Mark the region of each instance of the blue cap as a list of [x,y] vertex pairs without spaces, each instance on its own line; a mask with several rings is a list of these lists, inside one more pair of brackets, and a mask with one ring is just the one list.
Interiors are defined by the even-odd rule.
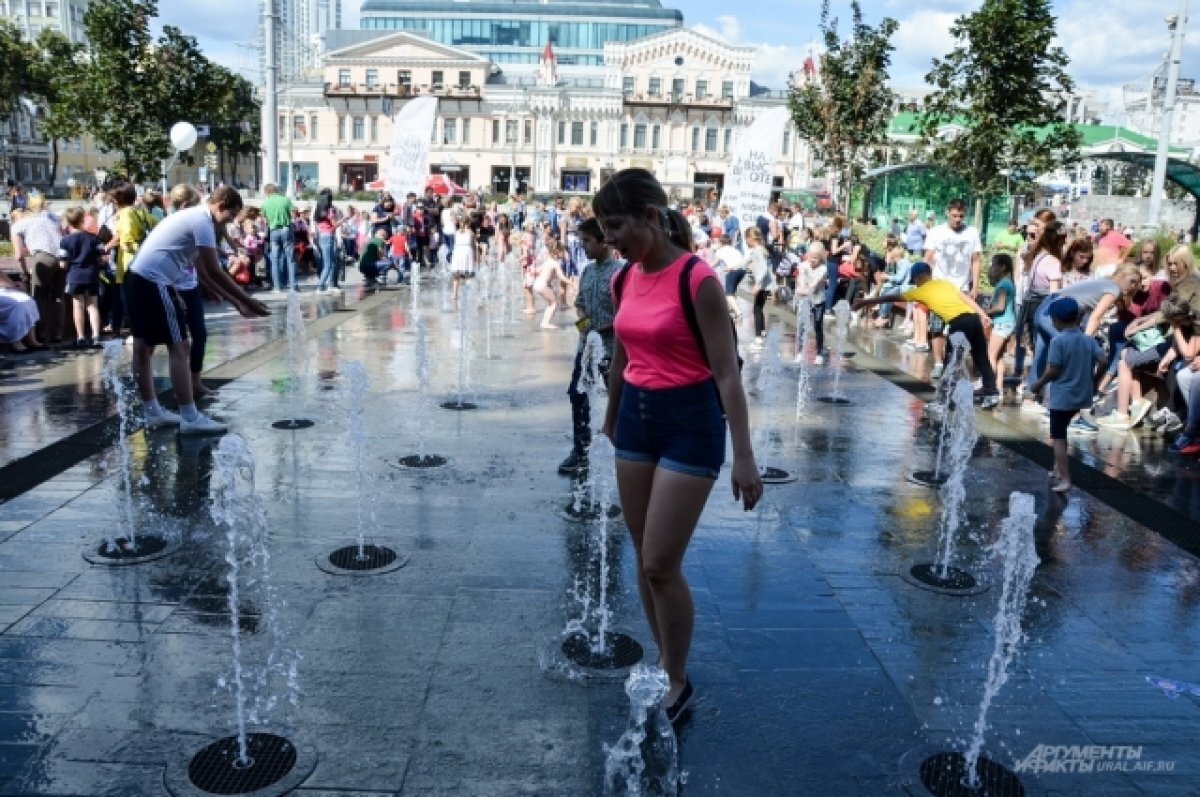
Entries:
[[1060,297],[1053,302],[1047,311],[1051,318],[1062,321],[1068,321],[1078,317],[1080,310],[1078,302],[1074,299],[1070,297]]
[[923,274],[926,275],[932,275],[931,267],[926,263],[922,261],[918,261],[911,266],[909,273],[910,279],[914,278]]

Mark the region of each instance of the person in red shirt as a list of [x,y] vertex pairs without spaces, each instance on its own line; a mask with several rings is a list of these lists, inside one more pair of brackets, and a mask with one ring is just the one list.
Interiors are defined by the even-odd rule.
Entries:
[[1099,233],[1097,237],[1094,264],[1099,266],[1119,263],[1131,246],[1133,242],[1115,227],[1113,219],[1107,218],[1101,220]]
[[380,281],[386,284],[387,271],[394,267],[397,272],[397,280],[398,284],[406,281],[408,277],[410,258],[407,227],[401,224],[389,240],[389,266],[380,275]]

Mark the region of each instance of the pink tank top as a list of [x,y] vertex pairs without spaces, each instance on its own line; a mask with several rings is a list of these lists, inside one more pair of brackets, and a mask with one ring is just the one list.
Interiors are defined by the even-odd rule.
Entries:
[[[620,303],[614,325],[616,334],[627,354],[627,363],[624,375],[625,382],[642,389],[666,389],[694,385],[712,378],[712,374],[688,325],[680,299],[679,281],[680,271],[691,255],[686,253],[661,272],[649,275],[643,273],[639,264],[630,268],[622,286]],[[690,276],[690,289],[694,299],[702,282],[709,279],[720,282],[716,272],[702,261],[693,266]]]

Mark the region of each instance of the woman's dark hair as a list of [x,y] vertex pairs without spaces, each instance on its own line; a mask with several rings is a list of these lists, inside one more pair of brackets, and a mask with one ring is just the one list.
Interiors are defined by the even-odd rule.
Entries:
[[1169,296],[1163,303],[1161,310],[1164,318],[1168,323],[1174,326],[1192,326],[1195,322],[1195,313],[1188,300],[1178,296]]
[[1093,246],[1090,240],[1082,238],[1074,241],[1069,245],[1064,255],[1063,261],[1063,265],[1074,269],[1074,256],[1079,253],[1085,253],[1089,256],[1087,262],[1080,270],[1084,273],[1089,273],[1094,257],[1094,253]]
[[322,188],[318,195],[313,216],[318,221],[326,219],[330,210],[333,206],[333,193],[331,189],[327,188]]
[[1063,261],[1063,245],[1065,241],[1065,230],[1062,223],[1053,218],[1042,222],[1042,230],[1035,245],[1029,255],[1029,262],[1032,263],[1040,254],[1045,253],[1053,256],[1061,262]]
[[588,217],[578,224],[577,231],[578,235],[586,235],[598,241],[604,241],[605,235],[602,226],[595,217]]
[[661,231],[673,243],[686,251],[692,251],[693,245],[690,224],[681,213],[668,207],[668,198],[660,183],[650,171],[638,168],[630,168],[616,172],[600,189],[593,201],[593,209],[596,217],[602,218],[621,215],[640,218],[644,218],[646,209],[653,208],[659,213]]
[[991,267],[999,269],[1001,274],[1005,276],[1011,277],[1014,269],[1014,264],[1011,255],[1004,253],[995,253],[991,259]]

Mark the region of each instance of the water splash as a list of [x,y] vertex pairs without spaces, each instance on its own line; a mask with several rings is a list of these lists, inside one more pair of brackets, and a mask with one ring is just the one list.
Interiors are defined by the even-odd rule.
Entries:
[[[231,433],[223,438],[213,454],[212,492],[213,498],[209,513],[217,526],[225,530],[228,597],[232,651],[232,672],[230,677],[218,679],[218,685],[232,689],[234,696],[239,761],[248,765],[246,725],[261,723],[278,701],[272,685],[277,677],[284,679],[290,704],[298,703],[299,688],[298,671],[300,655],[287,647],[280,616],[281,603],[272,585],[265,510],[255,488],[255,460],[244,439]],[[241,597],[244,590],[257,590],[264,608],[271,641],[266,661],[255,671],[244,663],[241,643],[240,608]]]
[[605,745],[605,796],[610,797],[640,797],[644,795],[658,795],[664,797],[678,794],[680,779],[677,761],[677,739],[661,703],[669,689],[669,679],[664,670],[640,663],[632,669],[625,683],[625,690],[630,702],[629,718],[626,730],[614,746]]
[[438,248],[438,266],[436,276],[438,285],[440,310],[447,313],[450,309],[450,294],[451,276],[449,266],[449,254],[447,249],[444,245]]
[[377,527],[377,495],[375,471],[371,467],[370,441],[365,422],[365,399],[368,389],[368,378],[366,370],[360,361],[345,362],[344,371],[348,381],[347,422],[348,441],[352,454],[355,474],[358,559],[365,560],[365,535],[368,525],[373,528]]
[[953,388],[961,379],[969,379],[966,363],[966,356],[968,342],[964,333],[956,332],[950,336],[950,361],[938,383],[933,405],[942,422],[935,459],[934,476],[935,482],[940,477],[949,424],[950,408],[952,401]]
[[[418,318],[416,325],[416,337],[414,355],[416,376],[419,395],[419,407],[423,409],[427,403],[431,385],[431,360],[428,349],[428,332],[427,323],[424,318]],[[420,409],[410,416],[416,427],[417,449],[418,456],[423,460],[426,455],[427,425]]]
[[836,303],[833,309],[835,319],[834,342],[834,354],[836,358],[832,388],[832,398],[837,399],[845,398],[840,392],[840,382],[845,363],[845,351],[847,343],[851,318],[851,309],[849,303],[844,299]]
[[951,398],[953,409],[943,422],[949,429],[949,436],[946,448],[945,462],[948,478],[940,488],[941,510],[937,566],[939,575],[947,578],[955,549],[957,532],[962,520],[962,508],[966,497],[964,479],[969,459],[978,439],[973,401],[974,392],[970,379],[960,378],[954,386]]
[[1036,553],[1033,531],[1037,520],[1033,496],[1017,492],[1010,496],[1008,517],[1003,521],[999,540],[988,550],[1002,562],[1002,590],[994,621],[995,641],[993,652],[988,664],[988,673],[971,743],[965,755],[966,772],[963,785],[972,789],[979,788],[978,762],[987,728],[987,714],[992,702],[1008,679],[1008,670],[1024,637],[1022,619],[1028,597],[1029,586],[1040,561]]
[[595,613],[595,632],[591,637],[591,651],[598,654],[608,652],[608,633],[612,618],[612,613],[608,598],[608,585],[610,573],[609,540],[609,510],[616,487],[614,447],[608,437],[600,433],[603,423],[604,413],[600,410],[607,395],[603,374],[607,354],[601,335],[593,329],[587,336],[582,362],[593,420],[593,432],[588,454],[589,463],[588,478],[592,485],[592,504],[598,511],[595,533],[595,540],[599,550],[599,598]]
[[[129,546],[136,551],[136,523],[132,485],[132,453],[129,440],[131,429],[131,387],[123,378],[125,355],[124,341],[120,339],[105,342],[103,352],[102,379],[114,402],[118,424],[116,441],[119,521]],[[111,552],[117,550],[119,533],[108,533],[106,537],[107,550]]]
[[799,342],[795,361],[799,368],[797,380],[797,393],[795,413],[796,422],[801,420],[807,408],[808,403],[811,397],[811,375],[807,352],[814,335],[813,326],[812,303],[810,298],[806,297],[798,302],[798,306],[796,322],[796,335]]
[[308,345],[304,318],[298,291],[289,291],[287,299],[286,324],[286,341],[287,345],[285,359],[289,380],[289,400],[292,420],[301,418],[308,394],[309,370]]
[[466,395],[470,388],[470,365],[474,347],[473,332],[475,309],[475,287],[471,281],[464,281],[460,288],[458,315],[459,327],[457,383],[456,391],[458,406],[465,404]]

